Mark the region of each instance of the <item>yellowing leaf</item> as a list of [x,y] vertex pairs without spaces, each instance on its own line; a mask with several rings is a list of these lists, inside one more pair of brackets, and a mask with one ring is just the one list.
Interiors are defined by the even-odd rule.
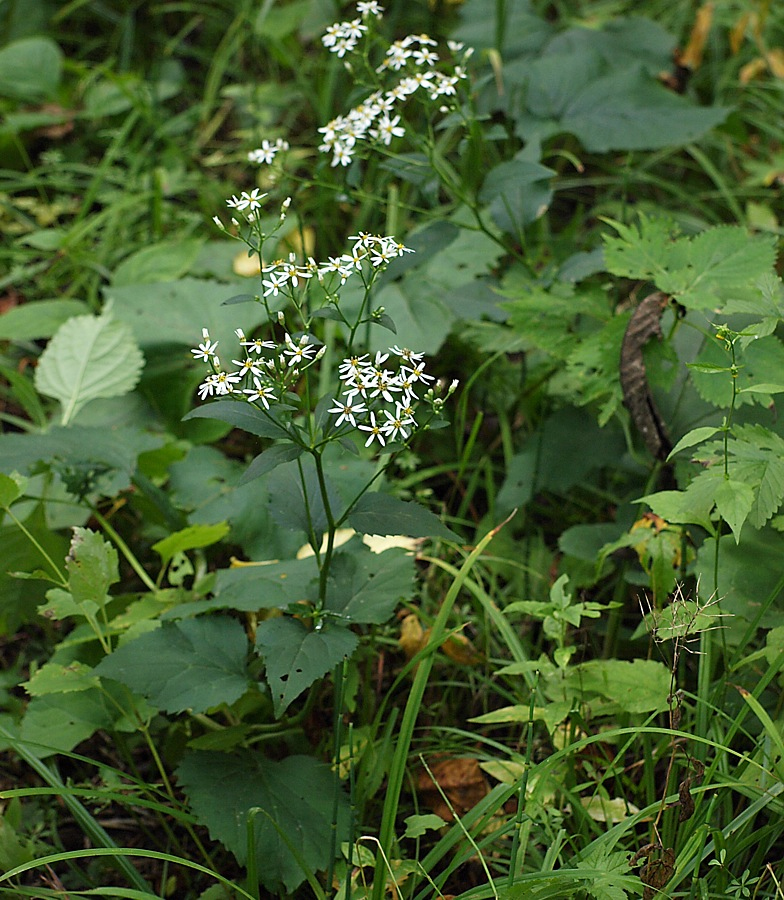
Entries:
[[409,613],[403,620],[401,624],[401,632],[398,641],[399,645],[409,660],[414,657],[425,645],[427,638],[426,632],[423,629],[418,616],[416,613]]
[[739,74],[739,80],[742,85],[746,85],[765,71],[767,67],[765,59],[758,57],[742,67]]
[[639,808],[621,798],[610,799],[599,796],[594,796],[587,798],[580,798],[581,804],[590,817],[595,821],[607,823],[616,823],[622,821],[631,815],[639,812]]
[[784,78],[784,50],[781,48],[774,48],[767,53],[766,60],[769,67],[774,76],[778,78]]

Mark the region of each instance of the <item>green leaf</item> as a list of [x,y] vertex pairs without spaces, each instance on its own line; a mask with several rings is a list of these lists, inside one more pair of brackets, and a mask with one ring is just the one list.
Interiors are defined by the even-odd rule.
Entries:
[[186,274],[197,257],[205,241],[198,239],[178,239],[169,241],[164,241],[144,247],[123,260],[116,268],[112,280],[112,285],[116,287],[139,284],[147,284],[173,281]]
[[0,317],[0,339],[6,340],[23,341],[37,340],[51,337],[63,323],[72,317],[89,313],[89,306],[80,300],[44,300],[26,303],[10,309]]
[[94,399],[121,396],[131,391],[138,382],[144,362],[143,357],[128,327],[105,312],[101,317],[79,316],[69,319],[58,330],[39,359],[34,382],[39,392],[59,400],[62,405],[62,424],[67,425],[84,405]]
[[261,410],[251,404],[241,400],[224,399],[211,402],[196,408],[184,416],[184,420],[199,418],[216,419],[242,429],[248,433],[267,438],[290,438],[288,431],[271,414]]
[[244,565],[234,568],[218,570],[213,600],[207,601],[196,601],[198,611],[224,608],[245,611],[274,608],[284,608],[299,601],[311,599],[311,586],[319,578],[314,556],[300,560],[275,561],[267,564]]
[[683,450],[694,446],[707,440],[721,430],[719,427],[706,426],[691,430],[678,441],[668,456],[668,460],[672,459],[676,454]]
[[69,752],[78,744],[92,736],[97,730],[112,727],[115,711],[101,689],[94,688],[86,690],[69,693],[52,693],[32,698],[27,707],[21,726],[21,737],[27,743],[40,746],[30,748],[38,756],[47,756],[55,752]]
[[9,476],[0,472],[0,507],[8,510],[13,503],[23,495],[27,484],[27,479],[15,472]]
[[762,527],[778,509],[784,499],[784,439],[761,425],[746,425],[733,428],[733,437],[728,443],[728,451],[731,455],[730,470],[732,477],[751,486],[755,495],[749,518],[750,523],[756,528]]
[[62,64],[62,54],[56,43],[47,37],[28,37],[13,42],[0,49],[0,95],[16,100],[33,103],[54,97],[61,78]]
[[618,237],[604,235],[604,251],[605,265],[610,273],[622,277],[651,280],[655,282],[657,277],[666,274],[673,241],[677,233],[677,228],[672,220],[665,217],[658,217],[651,219],[640,213],[637,225],[626,225],[610,219],[603,219],[617,231]]
[[754,501],[754,492],[751,486],[744,482],[723,478],[718,481],[714,496],[717,510],[730,527],[735,537],[736,544],[739,543],[742,526],[750,514]]
[[559,124],[561,129],[575,135],[589,152],[605,153],[614,150],[653,150],[692,142],[726,119],[730,109],[719,107],[699,107],[661,85],[656,78],[645,73],[640,65],[635,65],[628,69],[613,72],[595,79],[574,95],[564,110]]
[[377,555],[361,544],[351,552],[340,552],[333,557],[327,591],[326,608],[345,617],[353,623],[370,624],[380,624],[387,621],[400,601],[411,597],[415,568],[413,556],[398,548],[391,548]]
[[[177,778],[185,793],[195,814],[208,828],[212,839],[219,841],[233,853],[241,866],[247,862],[247,821],[252,809],[265,811],[254,816],[253,824],[259,876],[267,891],[276,896],[294,891],[305,879],[307,874],[327,867],[332,833],[332,815],[335,792],[334,775],[328,766],[310,757],[293,755],[281,761],[274,761],[257,752],[246,751],[233,754],[214,752],[195,752],[186,754],[177,770]],[[347,838],[348,801],[342,791],[338,794],[338,845]],[[305,873],[286,842],[291,843],[307,869]]]
[[65,567],[69,576],[69,590],[77,605],[87,600],[102,605],[108,594],[109,587],[119,581],[118,557],[115,549],[98,534],[85,528],[75,526]]
[[168,712],[176,713],[188,709],[199,714],[223,703],[232,704],[247,690],[249,681],[246,668],[247,639],[241,623],[231,618],[215,616],[186,620],[176,624],[165,622],[157,629],[124,644],[102,660],[94,670],[96,674],[116,680],[149,699],[154,705]]
[[177,554],[192,549],[207,547],[219,542],[230,532],[230,526],[225,521],[210,525],[192,525],[171,534],[165,538],[152,545],[152,549],[160,555],[164,566]]
[[38,669],[31,679],[22,685],[30,696],[42,696],[48,694],[77,692],[99,687],[100,682],[90,666],[78,661],[74,661],[67,664],[48,662]]
[[357,635],[346,628],[326,622],[319,630],[310,630],[300,621],[291,617],[280,617],[262,621],[257,627],[256,648],[264,658],[267,680],[271,690],[276,717],[280,717],[299,695],[343,660],[352,655],[358,643]]
[[403,836],[407,838],[416,838],[420,837],[429,831],[441,829],[446,823],[441,817],[435,814],[425,814],[421,815],[412,815],[405,818],[406,829]]
[[553,192],[549,182],[557,173],[541,164],[521,158],[516,158],[496,165],[487,175],[479,193],[479,202],[488,205],[490,214],[499,228],[512,234],[519,234],[529,224],[544,214],[551,201]]
[[587,699],[593,693],[612,702],[626,713],[646,713],[666,709],[671,685],[671,673],[665,665],[657,661],[638,659],[632,661],[610,659],[606,660],[594,660],[567,668],[565,675],[566,685],[577,695]]
[[386,535],[404,535],[412,537],[428,537],[459,541],[459,537],[442,523],[435,514],[415,502],[403,501],[388,494],[376,493],[366,493],[358,501],[347,518],[348,524],[360,533]]
[[238,484],[243,485],[273,470],[284,463],[295,460],[303,454],[304,448],[298,445],[290,443],[272,446],[254,458],[240,479]]

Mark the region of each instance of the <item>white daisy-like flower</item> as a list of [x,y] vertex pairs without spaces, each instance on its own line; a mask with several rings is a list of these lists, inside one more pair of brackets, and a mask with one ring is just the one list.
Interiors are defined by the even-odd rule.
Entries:
[[290,368],[303,362],[312,360],[313,356],[316,352],[316,347],[308,343],[308,336],[303,334],[298,343],[294,343],[290,335],[285,334],[284,339],[286,347],[283,352],[284,357],[289,357],[286,365]]
[[349,422],[353,427],[357,427],[356,416],[368,412],[365,404],[361,402],[354,402],[353,396],[347,396],[344,402],[337,400],[333,400],[334,406],[327,412],[338,415],[336,422],[336,427],[338,427],[344,422]]
[[400,120],[400,116],[398,115],[390,119],[388,115],[384,114],[379,120],[376,128],[371,134],[381,140],[384,145],[389,146],[393,137],[401,137],[405,135],[405,131],[404,127],[399,125]]
[[254,352],[259,355],[263,349],[274,350],[277,345],[271,341],[264,341],[259,338],[242,341],[242,345],[250,352]]
[[409,416],[401,414],[400,404],[397,404],[395,413],[393,414],[387,410],[384,410],[384,414],[387,420],[381,427],[385,435],[388,439],[393,440],[400,437],[404,440],[408,438],[410,434],[409,427],[415,425],[413,418]]
[[263,295],[265,297],[270,295],[277,296],[281,288],[285,285],[288,280],[288,276],[285,271],[279,272],[273,270],[269,272],[267,279],[262,279],[262,285],[265,289]]
[[191,351],[195,358],[207,362],[214,356],[218,341],[211,342],[208,329],[202,328],[202,335],[203,341],[199,344],[197,348],[192,349]]
[[385,446],[385,437],[381,427],[377,424],[375,414],[372,410],[370,413],[370,423],[358,426],[358,429],[370,433],[365,443],[365,447],[369,447],[372,442],[376,440],[383,446]]
[[228,373],[223,371],[216,374],[214,378],[215,393],[218,395],[225,395],[233,392],[233,385],[238,383],[242,380],[237,373]]
[[247,400],[252,403],[258,401],[262,403],[265,409],[269,409],[269,401],[277,399],[272,388],[268,385],[262,384],[259,378],[255,377],[253,379],[255,389],[244,389],[243,393],[247,394]]

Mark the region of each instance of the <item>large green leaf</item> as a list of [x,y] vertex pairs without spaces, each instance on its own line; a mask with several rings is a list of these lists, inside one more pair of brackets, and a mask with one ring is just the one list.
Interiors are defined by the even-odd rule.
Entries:
[[378,554],[372,552],[362,544],[351,542],[352,552],[345,551],[335,555],[331,564],[326,604],[327,608],[344,616],[353,623],[379,624],[387,621],[400,601],[410,597],[415,571],[413,556],[400,548],[392,548]]
[[219,341],[218,352],[221,358],[231,360],[240,350],[234,330],[239,327],[249,334],[261,323],[267,321],[267,314],[262,305],[250,303],[234,306],[221,306],[222,301],[239,292],[236,286],[229,286],[218,281],[185,277],[175,281],[149,284],[113,285],[106,289],[106,299],[114,299],[115,317],[131,326],[139,344],[145,350],[158,346],[179,346],[183,348],[183,365],[191,358],[186,349],[194,346],[201,340],[201,328],[208,328],[212,341]]
[[300,620],[290,617],[280,617],[265,620],[258,625],[256,637],[256,647],[264,657],[267,680],[271,691],[276,716],[280,717],[294,700],[318,679],[322,677],[344,659],[352,655],[358,643],[358,636],[343,626],[324,622],[318,630],[309,630]]
[[169,712],[180,712],[188,708],[198,714],[223,703],[232,704],[248,689],[248,676],[246,668],[247,640],[243,627],[238,621],[225,617],[205,617],[174,623],[164,622],[161,627],[124,644],[102,660],[95,670],[96,674],[119,681],[150,700],[154,705]]
[[700,107],[667,89],[638,64],[628,69],[610,73],[594,80],[572,97],[560,121],[561,130],[573,133],[588,151],[602,153],[614,150],[651,150],[680,145],[696,140],[726,119],[730,109],[719,107]]
[[118,558],[117,551],[97,533],[85,528],[75,527],[73,531],[69,554],[66,560],[66,567],[69,577],[69,590],[74,600],[78,603],[88,600],[103,605],[111,585],[119,581]]
[[[328,766],[306,756],[290,756],[281,761],[268,760],[259,752],[241,752],[230,754],[215,752],[187,753],[177,771],[177,777],[195,814],[208,828],[211,836],[232,851],[241,865],[247,862],[247,822],[251,810],[259,810],[253,820],[257,865],[261,881],[270,893],[276,895],[292,891],[304,881],[308,873],[323,869],[328,865],[332,831],[332,814],[335,795],[335,776]],[[343,791],[337,794],[338,830],[336,846],[347,839],[345,829],[348,811],[348,803]]]
[[180,239],[165,241],[146,246],[130,255],[116,268],[112,281],[114,287],[172,281],[184,275],[196,259],[204,243],[203,239]]
[[99,317],[79,316],[67,320],[57,331],[39,360],[36,371],[35,384],[39,392],[59,400],[62,405],[62,425],[67,424],[85,404],[94,399],[121,396],[131,391],[138,382],[144,362],[143,357],[128,326],[113,319],[108,312]]
[[443,538],[449,540],[459,540],[458,536],[441,522],[434,513],[414,501],[403,501],[388,494],[376,493],[368,493],[363,495],[355,505],[347,518],[347,523],[359,533],[385,535],[405,535],[411,537],[422,537]]
[[569,689],[589,702],[591,695],[596,695],[609,701],[623,711],[630,713],[645,713],[666,709],[671,688],[671,673],[665,665],[657,661],[638,659],[632,661],[610,659],[606,660],[592,660],[569,668],[566,673],[565,682]]
[[10,309],[0,317],[0,339],[21,341],[34,340],[51,337],[63,323],[72,317],[89,313],[89,306],[83,301],[58,299],[29,302]]
[[54,96],[60,81],[62,66],[62,54],[58,46],[48,37],[28,37],[15,41],[0,49],[0,95],[26,102],[37,102]]
[[549,181],[557,174],[553,170],[523,158],[516,158],[497,165],[488,173],[479,195],[480,202],[488,205],[493,220],[502,230],[516,235],[522,232],[523,228],[544,214],[551,201],[553,192]]
[[99,729],[112,727],[117,711],[107,699],[104,692],[96,687],[82,691],[65,693],[51,693],[32,698],[27,707],[21,726],[21,738],[35,746],[30,749],[39,756],[47,756],[57,752],[68,752],[78,744],[90,737]]
[[211,402],[194,409],[185,416],[185,420],[200,418],[216,419],[225,422],[254,435],[271,438],[289,438],[289,433],[270,413],[242,400],[225,399]]

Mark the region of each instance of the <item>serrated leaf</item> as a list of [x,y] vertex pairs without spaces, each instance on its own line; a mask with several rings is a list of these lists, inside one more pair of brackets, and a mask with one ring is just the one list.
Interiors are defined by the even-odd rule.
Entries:
[[223,703],[232,704],[247,690],[249,681],[246,668],[247,638],[241,624],[236,620],[220,616],[185,620],[176,624],[164,622],[161,627],[124,644],[102,660],[94,670],[96,674],[116,680],[149,699],[158,708],[174,713],[189,709],[198,714]]
[[742,527],[751,511],[754,500],[754,493],[752,487],[744,482],[728,479],[721,479],[717,485],[714,496],[717,510],[730,527],[734,535],[736,543],[739,543]]
[[192,549],[207,547],[219,542],[230,532],[230,526],[225,522],[213,524],[202,524],[192,525],[173,533],[152,545],[152,549],[160,555],[164,566],[177,554]]
[[67,664],[61,664],[50,662],[38,669],[31,679],[22,685],[30,696],[42,696],[48,694],[77,692],[99,687],[100,679],[94,673],[91,667],[78,661],[74,661]]
[[205,601],[205,610],[226,608],[242,611],[251,611],[275,607],[284,608],[291,604],[310,599],[311,585],[318,579],[318,571],[314,557],[300,560],[287,560],[268,564],[243,566],[218,571],[213,601]]
[[238,485],[245,484],[272,471],[280,465],[295,460],[304,453],[304,448],[298,445],[290,443],[272,446],[254,458],[239,480]]
[[626,713],[646,713],[666,709],[670,688],[671,673],[666,666],[657,661],[638,659],[632,661],[609,659],[590,661],[569,667],[565,674],[565,687],[577,696],[588,697],[593,693],[612,702]]
[[[328,864],[335,790],[333,773],[328,766],[310,757],[293,755],[281,761],[274,761],[257,752],[244,751],[231,754],[212,752],[195,752],[186,754],[177,771],[177,777],[196,815],[208,828],[212,838],[219,841],[233,853],[242,866],[247,862],[248,842],[248,816],[253,808],[265,811],[254,816],[253,829],[259,876],[267,891],[275,895],[292,892],[305,880],[307,873],[324,869]],[[337,846],[346,839],[348,803],[342,791],[338,794]],[[287,841],[296,849],[297,857],[292,852]],[[304,872],[300,860],[308,869]]]
[[66,567],[69,577],[69,590],[75,602],[80,604],[86,600],[102,605],[107,595],[110,586],[119,581],[118,559],[117,552],[112,545],[103,540],[102,536],[85,528],[74,527],[69,554],[66,560]]
[[12,504],[23,495],[27,483],[27,479],[17,473],[13,473],[10,475],[0,473],[0,508],[9,509]]
[[145,361],[128,326],[113,319],[106,311],[101,317],[77,316],[66,321],[57,331],[40,357],[35,376],[35,384],[39,392],[56,399],[62,404],[62,425],[68,424],[83,406],[93,399],[123,396],[132,390],[138,381]]
[[211,402],[203,405],[192,410],[183,417],[184,421],[197,418],[217,419],[254,435],[270,438],[290,438],[288,431],[270,414],[245,401],[224,399]]
[[405,535],[411,537],[427,537],[459,540],[458,536],[443,524],[435,514],[415,502],[403,501],[388,494],[368,493],[363,495],[353,508],[347,519],[348,524],[359,533],[387,535]]
[[344,616],[353,623],[370,624],[380,624],[387,621],[400,601],[410,596],[415,572],[414,559],[405,550],[393,548],[380,553],[373,553],[363,547],[352,552],[337,553],[332,559],[325,607]]
[[67,752],[102,728],[109,728],[113,723],[113,716],[110,710],[110,702],[101,690],[94,688],[70,693],[51,693],[30,699],[21,726],[21,737],[27,743],[40,746],[31,748],[36,755],[43,757],[55,752]]
[[682,437],[673,448],[667,458],[669,460],[682,450],[692,447],[707,440],[722,429],[710,426],[695,428]]
[[326,622],[318,631],[309,629],[300,621],[291,617],[268,619],[257,626],[256,647],[264,659],[267,679],[272,695],[275,713],[278,718],[282,715],[294,699],[343,660],[353,654],[358,642],[357,636],[346,628]]

